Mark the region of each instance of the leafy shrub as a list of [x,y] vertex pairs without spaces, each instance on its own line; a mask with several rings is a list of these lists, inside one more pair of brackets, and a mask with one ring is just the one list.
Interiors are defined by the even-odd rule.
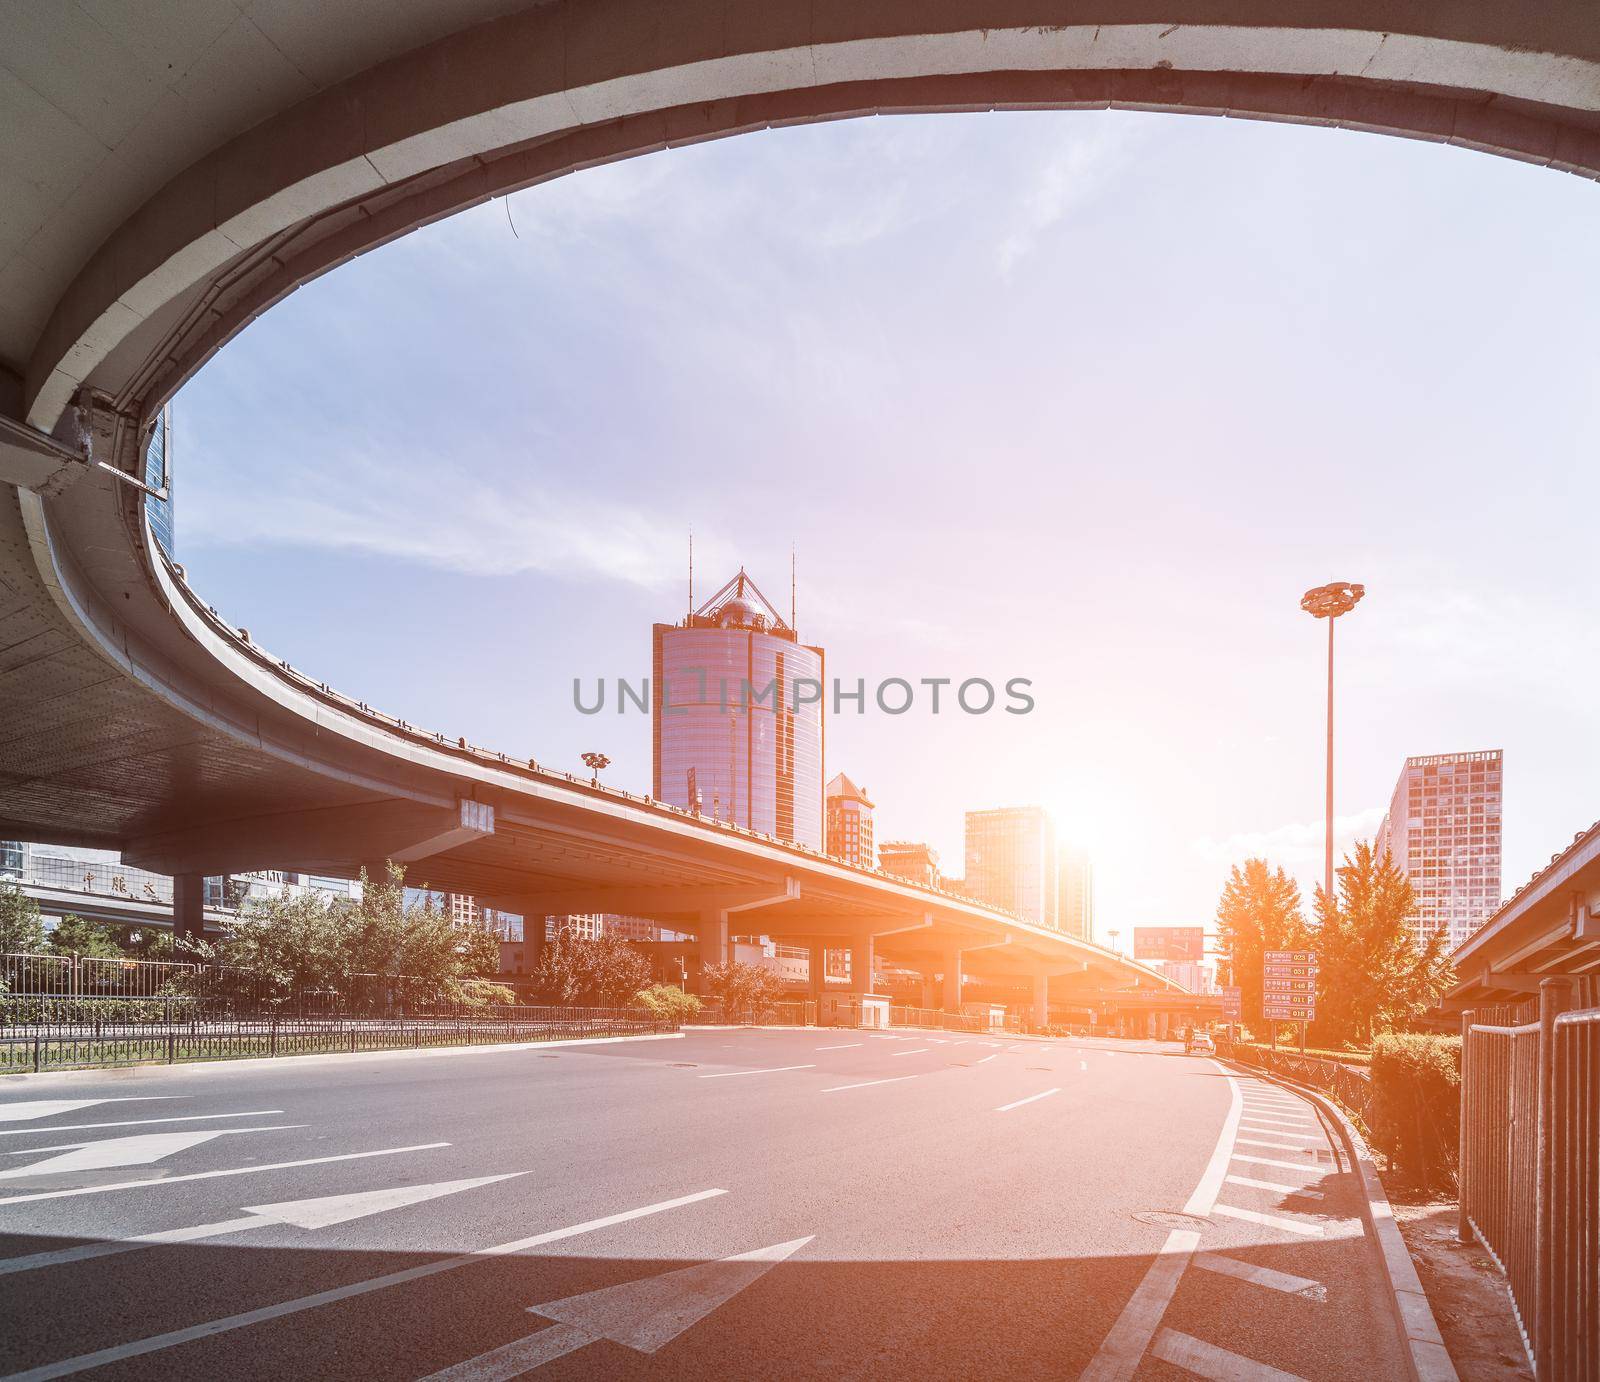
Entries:
[[517,996],[514,990],[508,986],[484,979],[469,979],[461,983],[461,1001],[468,1006],[508,1006],[516,1003]]
[[1373,1145],[1403,1173],[1425,1189],[1454,1187],[1459,1143],[1460,1037],[1439,1035],[1387,1034],[1375,1038],[1371,1060],[1372,1100],[1369,1116]]
[[656,983],[640,991],[637,996],[637,1002],[648,1010],[656,1019],[678,1026],[692,1019],[702,1009],[700,998],[671,985]]

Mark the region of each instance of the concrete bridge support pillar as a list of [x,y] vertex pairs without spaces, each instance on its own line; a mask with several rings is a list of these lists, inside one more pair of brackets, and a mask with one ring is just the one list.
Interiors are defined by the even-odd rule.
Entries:
[[205,880],[203,875],[187,874],[174,877],[173,922],[173,932],[175,939],[202,939],[204,932],[204,919],[203,915]]
[[812,941],[809,945],[809,979],[811,999],[816,1003],[819,1023],[822,1015],[822,1004],[826,991],[826,959],[827,947],[823,941]]
[[1043,1028],[1049,1026],[1049,1004],[1048,993],[1049,979],[1048,975],[1037,975],[1033,982],[1033,1021],[1036,1027]]
[[725,963],[730,957],[729,921],[726,911],[720,909],[701,913],[696,933],[699,967],[702,977],[699,982],[699,992],[703,998],[708,992],[703,976],[705,969],[710,966]]
[[946,954],[944,962],[943,995],[943,1008],[947,1013],[960,1013],[962,999],[961,990],[961,951],[953,947]]
[[870,934],[860,939],[853,941],[850,948],[851,960],[850,991],[854,994],[872,993],[873,989],[874,941]]

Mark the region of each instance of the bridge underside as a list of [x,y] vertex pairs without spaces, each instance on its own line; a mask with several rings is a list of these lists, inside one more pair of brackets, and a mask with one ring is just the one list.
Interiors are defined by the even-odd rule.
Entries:
[[147,419],[230,337],[300,284],[383,241],[487,198],[613,159],[775,125],[888,111],[1119,107],[1279,119],[1401,133],[1600,176],[1600,10],[1579,1],[1513,6],[1322,0],[1292,17],[1270,0],[950,0],[829,0],[554,0],[496,17],[505,0],[395,0],[382,23],[354,24],[320,1],[290,0],[253,19],[228,0],[195,0],[178,19],[142,14],[140,31],[107,37],[74,5],[13,13],[0,78],[25,93],[0,180],[0,833],[120,849],[131,861],[184,878],[267,866],[346,875],[393,857],[413,879],[525,912],[612,911],[650,916],[694,932],[711,956],[736,932],[870,948],[886,962],[1063,995],[1163,981],[1136,964],[997,912],[706,823],[406,724],[287,666],[215,615],[151,545],[138,487]]

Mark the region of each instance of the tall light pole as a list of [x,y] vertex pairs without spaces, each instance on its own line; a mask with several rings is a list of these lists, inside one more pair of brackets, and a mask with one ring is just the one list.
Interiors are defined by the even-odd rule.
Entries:
[[1351,611],[1365,594],[1364,585],[1346,582],[1335,582],[1307,591],[1301,601],[1301,608],[1316,618],[1328,620],[1325,829],[1325,858],[1324,891],[1331,905],[1333,895],[1334,857],[1334,624],[1338,617]]

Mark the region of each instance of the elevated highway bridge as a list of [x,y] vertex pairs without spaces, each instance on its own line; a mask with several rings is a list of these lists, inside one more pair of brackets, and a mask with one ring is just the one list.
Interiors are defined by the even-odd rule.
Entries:
[[202,875],[266,866],[345,874],[393,857],[421,881],[529,914],[575,910],[643,913],[696,933],[703,958],[724,954],[731,931],[865,950],[945,975],[1024,979],[1062,996],[1166,981],[1131,961],[992,909],[688,815],[403,723],[286,665],[216,615],[154,547],[144,516],[144,442],[156,411],[229,338],[306,280],[420,224],[577,169],[680,144],[797,122],[899,111],[1120,107],[1328,124],[1453,143],[1592,177],[1600,173],[1600,11],[1580,0],[1512,7],[1485,0],[1318,0],[1288,9],[1272,0],[765,0],[551,0],[392,0],[358,21],[319,0],[91,8],[64,2],[6,8],[0,62],[7,157],[0,161],[0,833],[120,849],[131,862],[175,875],[178,924],[197,927]]

